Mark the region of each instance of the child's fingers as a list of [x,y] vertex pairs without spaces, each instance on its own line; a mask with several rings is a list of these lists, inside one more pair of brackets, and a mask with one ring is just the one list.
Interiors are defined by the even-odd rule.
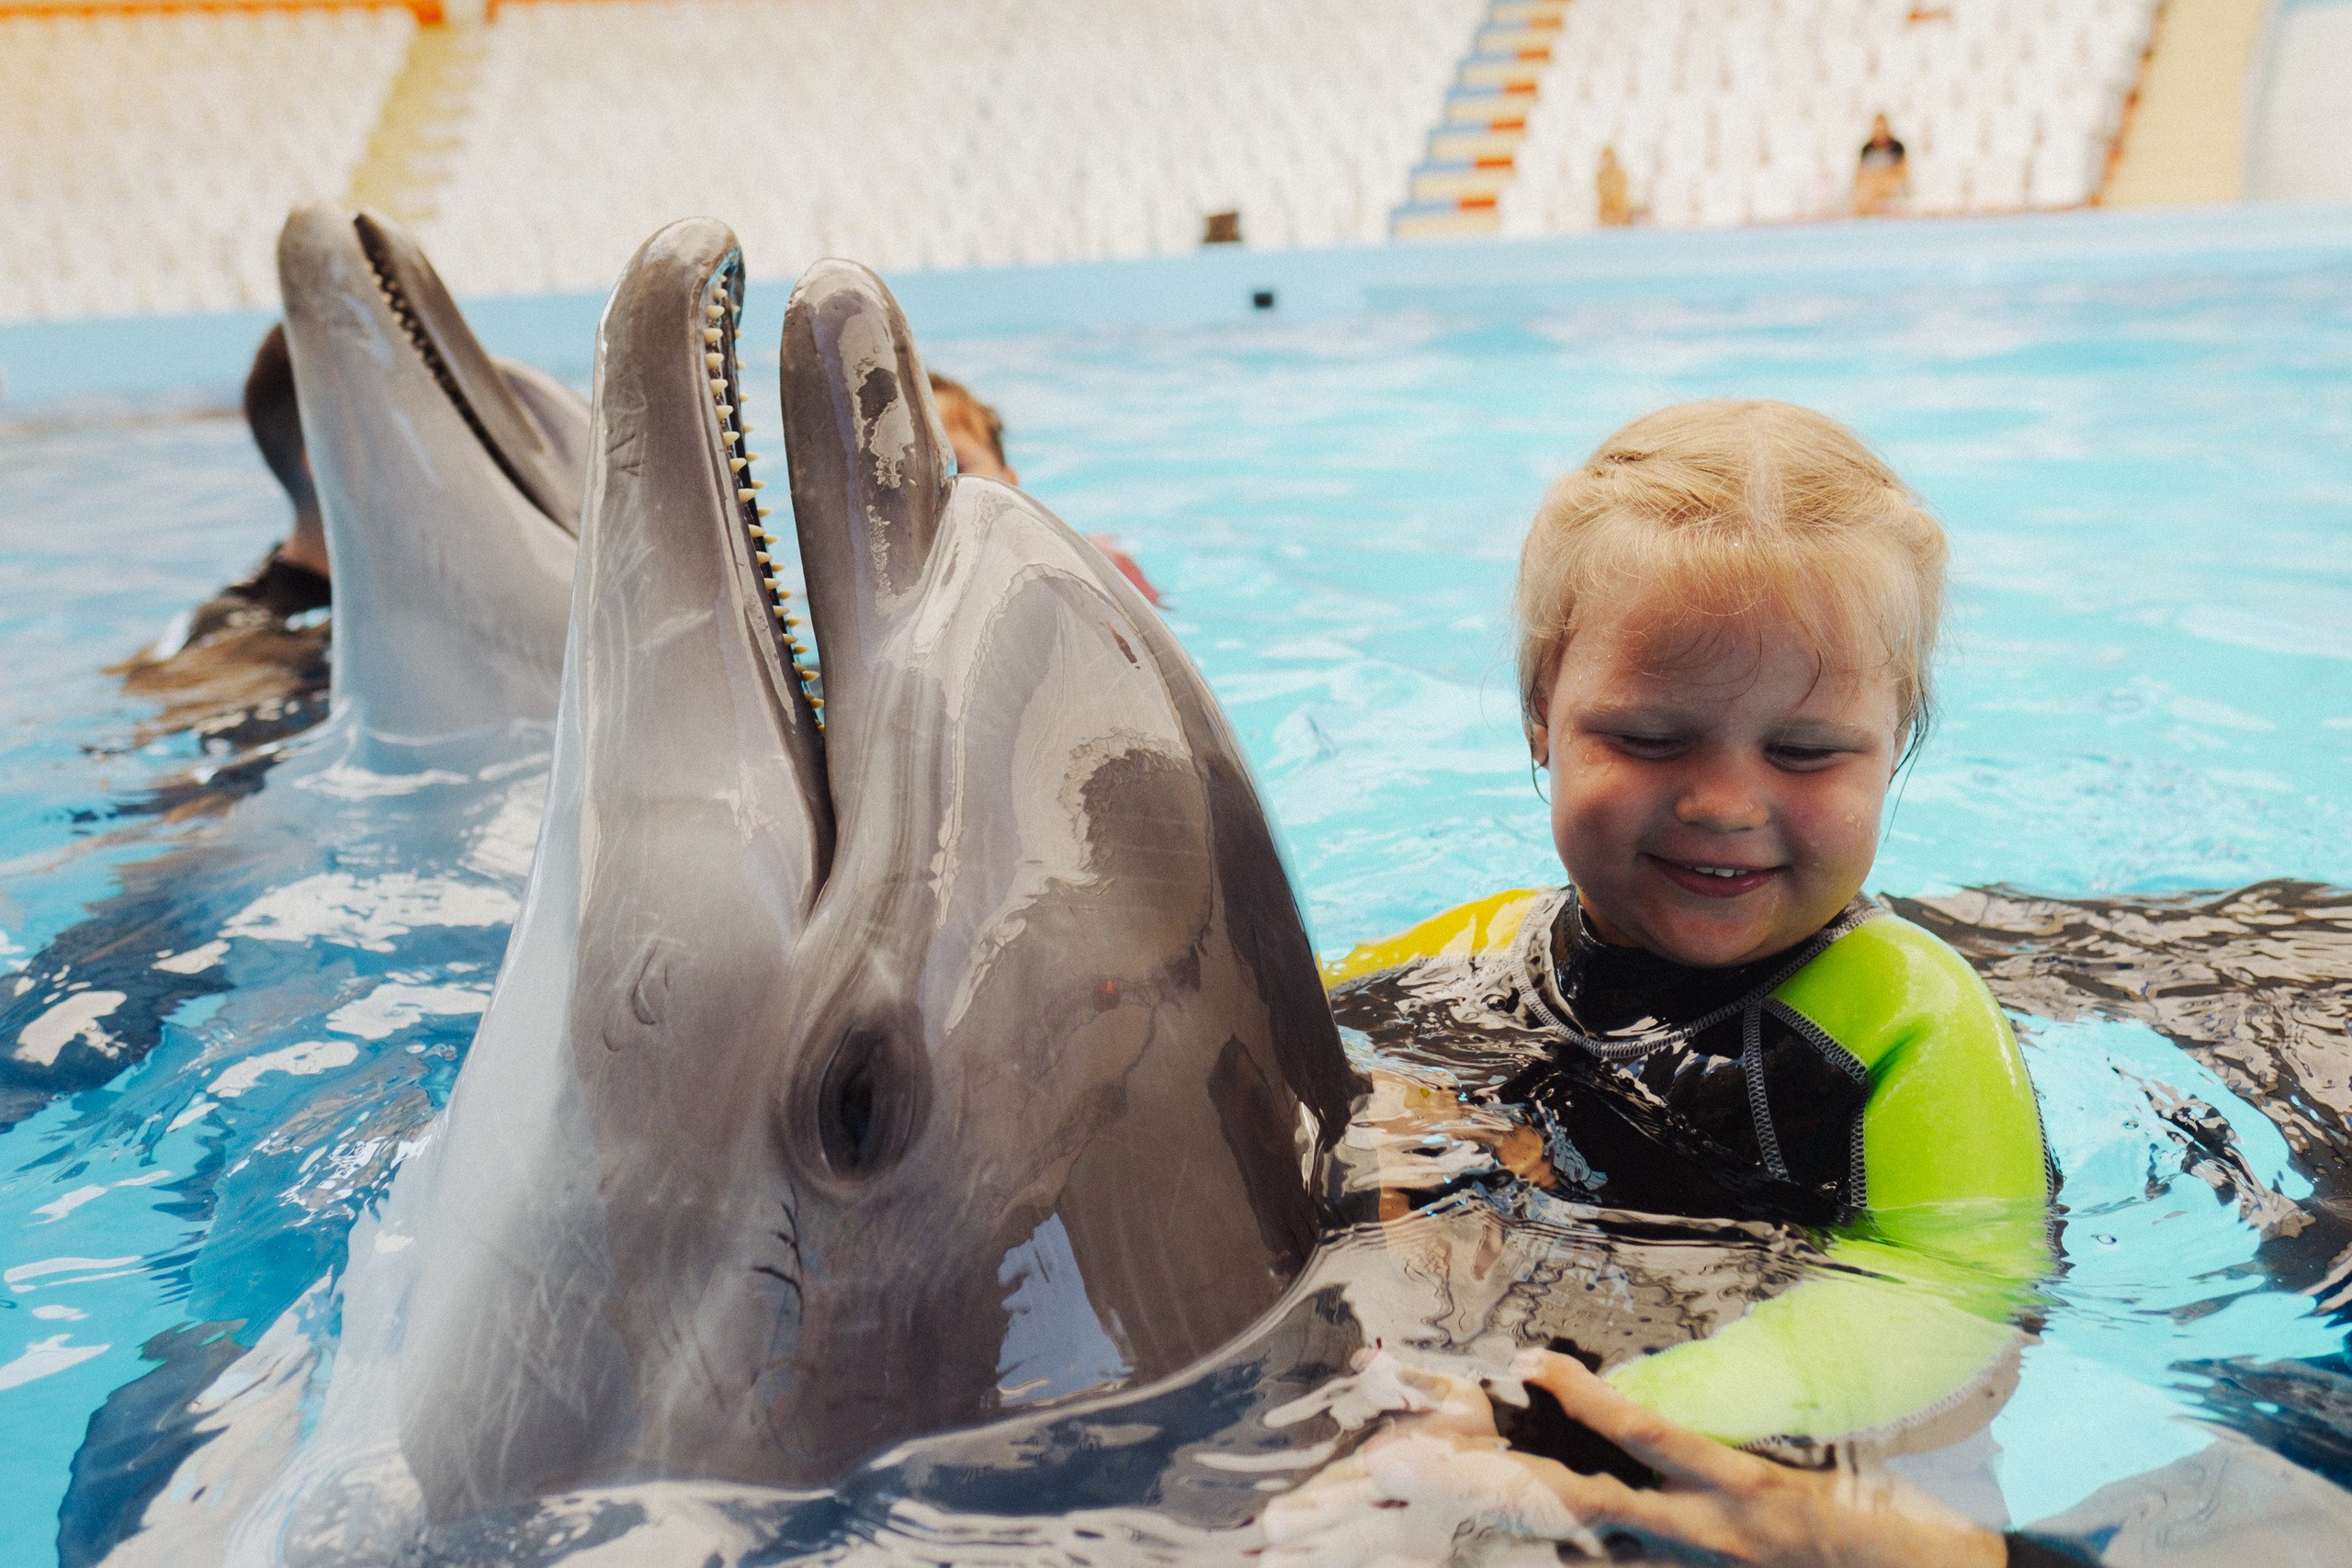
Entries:
[[1442,1510],[1451,1517],[1474,1519],[1521,1538],[1570,1542],[1592,1555],[1605,1551],[1570,1495],[1587,1489],[1597,1498],[1605,1495],[1600,1488],[1581,1489],[1576,1484],[1585,1479],[1555,1464],[1505,1449],[1469,1446],[1439,1435],[1402,1433],[1367,1446],[1359,1458],[1384,1495],[1415,1508]]
[[1524,1353],[1514,1369],[1522,1379],[1552,1393],[1566,1414],[1668,1478],[1710,1486],[1729,1486],[1746,1479],[1760,1461],[1712,1438],[1675,1424],[1623,1395],[1573,1359],[1545,1350]]

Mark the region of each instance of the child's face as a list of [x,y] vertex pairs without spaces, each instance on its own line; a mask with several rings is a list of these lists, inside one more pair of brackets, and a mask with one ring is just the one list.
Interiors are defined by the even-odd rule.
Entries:
[[1894,678],[1883,669],[1849,674],[1826,668],[1797,629],[1776,616],[1747,623],[1679,625],[1653,601],[1591,616],[1566,651],[1550,698],[1547,721],[1530,739],[1551,774],[1554,839],[1597,935],[1696,966],[1730,966],[1785,951],[1832,919],[1858,892],[1874,857],[1882,810],[1900,745]]

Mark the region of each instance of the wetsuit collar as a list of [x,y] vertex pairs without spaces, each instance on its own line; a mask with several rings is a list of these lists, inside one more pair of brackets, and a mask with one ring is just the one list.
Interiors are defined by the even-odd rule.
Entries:
[[1701,969],[1639,949],[1607,945],[1592,933],[1572,886],[1563,890],[1555,906],[1526,922],[1521,948],[1521,988],[1536,1016],[1556,1033],[1605,1060],[1628,1061],[1686,1043],[1702,1032],[1758,1004],[1842,936],[1885,911],[1876,902],[1858,897],[1815,934],[1781,953],[1727,969]]

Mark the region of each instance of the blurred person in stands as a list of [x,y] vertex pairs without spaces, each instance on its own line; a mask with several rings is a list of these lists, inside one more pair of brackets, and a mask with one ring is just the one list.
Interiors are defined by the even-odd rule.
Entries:
[[1857,216],[1890,215],[1900,210],[1902,201],[1907,194],[1907,164],[1905,144],[1892,134],[1887,117],[1883,113],[1874,116],[1870,138],[1860,150],[1852,192],[1852,211]]
[[243,389],[242,409],[256,447],[294,509],[290,529],[249,575],[176,615],[153,644],[112,669],[133,694],[159,699],[164,710],[140,729],[140,741],[194,728],[211,750],[248,747],[309,727],[326,711],[330,591],[323,526],[307,458],[283,324],[273,326],[258,346]]
[[1627,176],[1612,143],[1601,149],[1595,178],[1599,224],[1602,226],[1628,226],[1632,221]]
[[[959,473],[993,479],[1017,488],[1018,475],[1007,461],[1003,442],[1003,422],[998,412],[956,380],[933,373],[930,378],[938,412],[951,441]],[[1160,596],[1139,565],[1112,536],[1090,533],[1086,537],[1155,607],[1161,604]]]

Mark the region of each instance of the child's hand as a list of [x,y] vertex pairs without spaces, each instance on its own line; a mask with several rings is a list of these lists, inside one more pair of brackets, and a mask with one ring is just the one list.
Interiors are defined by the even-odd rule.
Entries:
[[1625,1530],[1688,1562],[1769,1565],[1772,1568],[2001,1568],[2007,1554],[2001,1539],[1895,1479],[1863,1480],[1846,1473],[1795,1471],[1753,1457],[1673,1424],[1627,1399],[1573,1359],[1547,1352],[1530,1352],[1514,1369],[1523,1380],[1551,1393],[1567,1415],[1659,1472],[1664,1485],[1655,1490],[1634,1489],[1609,1476],[1582,1476],[1549,1461],[1514,1453],[1510,1459],[1537,1474],[1562,1503],[1600,1530]]
[[[1372,1351],[1329,1396],[1330,1416],[1351,1428],[1380,1411],[1394,1412],[1388,1428],[1298,1488],[1270,1502],[1260,1521],[1268,1540],[1263,1561],[1287,1568],[1410,1568],[1454,1559],[1463,1527],[1505,1539],[1505,1556],[1481,1560],[1498,1566],[1514,1559],[1508,1541],[1570,1541],[1597,1553],[1600,1543],[1498,1436],[1491,1403],[1478,1381],[1408,1366],[1385,1349]],[[1548,1564],[1555,1560],[1548,1547],[1526,1562]]]
[[[1555,1396],[1566,1414],[1659,1472],[1663,1487],[1639,1491],[1608,1476],[1581,1475],[1552,1461],[1510,1450],[1496,1433],[1491,1405],[1474,1382],[1398,1368],[1395,1377],[1414,1394],[1386,1432],[1270,1505],[1260,1521],[1269,1542],[1264,1558],[1285,1568],[1392,1568],[1444,1561],[1457,1552],[1463,1529],[1524,1541],[1567,1542],[1594,1556],[1604,1555],[1597,1532],[1629,1532],[1676,1561],[1774,1568],[2002,1568],[2007,1553],[2000,1539],[1900,1483],[1794,1471],[1747,1455],[1673,1424],[1626,1399],[1571,1359],[1531,1351],[1513,1371]],[[1509,1549],[1482,1562],[1512,1562]]]

